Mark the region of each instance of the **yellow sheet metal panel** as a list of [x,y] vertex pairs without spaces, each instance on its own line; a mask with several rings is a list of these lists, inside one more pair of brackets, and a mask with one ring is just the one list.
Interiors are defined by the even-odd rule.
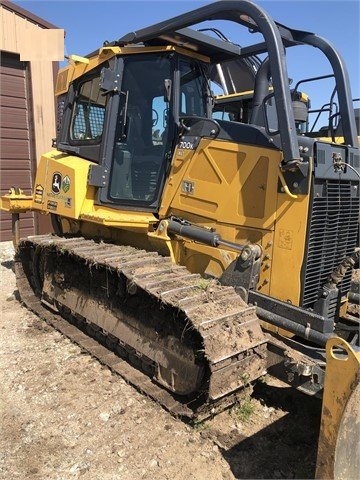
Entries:
[[188,270],[194,273],[200,273],[219,278],[224,271],[230,264],[233,261],[237,258],[238,254],[234,252],[220,248],[215,249],[212,247],[200,244],[190,240],[185,240],[182,248],[178,250],[179,258],[176,258],[176,262],[186,266]]
[[79,217],[82,205],[85,199],[87,192],[87,179],[90,162],[74,156],[70,156],[57,151],[53,151],[42,156],[39,164],[35,181],[34,198],[34,209],[40,210],[76,219]]
[[[257,243],[263,247],[263,258],[258,285],[259,292],[299,305],[301,284],[301,274],[306,238],[309,203],[309,194],[300,194],[294,196],[281,192],[280,171],[281,152],[277,150],[208,139],[202,139],[196,151],[178,148],[175,153],[169,181],[166,187],[160,212],[162,216],[173,214],[198,224],[214,228],[224,239],[238,244]],[[187,259],[187,264],[195,263]]]
[[132,230],[148,230],[150,225],[158,220],[151,213],[124,211],[110,207],[95,204],[96,190],[94,186],[88,186],[88,172],[92,162],[54,150],[42,156],[36,175],[34,195],[32,209],[50,213],[75,220],[79,219],[111,227]]
[[359,468],[359,449],[360,419],[358,402],[360,393],[359,389],[360,371],[360,353],[353,350],[351,346],[341,338],[333,338],[328,341],[326,347],[326,369],[320,430],[317,463],[316,478],[344,480],[358,478]]
[[[272,149],[260,149],[254,146],[237,144],[218,140],[202,139],[197,151],[178,148],[175,153],[169,180],[164,192],[160,214],[164,217],[173,214],[200,225],[216,228],[216,232],[224,239],[238,244],[257,243],[263,248],[263,260],[260,272],[259,287],[263,293],[269,294],[272,260],[278,189],[278,166],[281,159],[281,153]],[[210,247],[201,247],[197,244],[185,241],[181,253],[181,258],[176,260],[186,265],[191,271],[202,272],[217,276],[228,266],[237,254],[230,252],[227,258],[220,254],[213,261],[214,249]]]
[[151,224],[157,222],[157,219],[151,214],[140,212],[123,211],[109,207],[97,206],[92,202],[86,202],[80,215],[80,219],[83,220],[103,225],[108,227],[119,228],[133,231],[144,230],[147,232]]
[[285,193],[277,193],[276,218],[276,225],[274,239],[273,251],[271,262],[270,295],[274,297],[299,306],[301,287],[301,272],[305,251],[310,195],[298,195],[296,199],[292,199]]
[[282,155],[276,150],[259,148],[254,146],[244,145],[217,140],[202,139],[197,150],[177,149],[170,176],[170,180],[164,192],[163,203],[160,213],[165,216],[171,212],[178,214],[195,215],[233,226],[238,225],[259,229],[274,229],[276,206],[276,197],[278,176],[277,169]]

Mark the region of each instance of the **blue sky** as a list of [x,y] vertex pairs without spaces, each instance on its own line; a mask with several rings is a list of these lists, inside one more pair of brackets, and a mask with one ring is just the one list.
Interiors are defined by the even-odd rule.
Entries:
[[[22,7],[66,31],[65,53],[84,55],[100,47],[104,40],[112,41],[131,31],[144,27],[207,4],[212,2],[180,0],[165,1],[143,0],[92,1],[86,0],[73,1],[37,0],[14,1]],[[360,98],[360,0],[319,0],[315,1],[301,0],[261,0],[256,2],[262,7],[277,21],[295,29],[310,31],[328,39],[338,50],[344,58],[348,68],[353,98]],[[302,78],[329,73],[329,69],[321,54],[314,49],[295,47],[289,56],[289,75],[296,81]],[[222,21],[219,26],[233,42],[244,45],[246,41],[239,33],[242,27]],[[320,83],[316,88],[307,85],[306,91],[316,103],[326,102],[325,89]]]

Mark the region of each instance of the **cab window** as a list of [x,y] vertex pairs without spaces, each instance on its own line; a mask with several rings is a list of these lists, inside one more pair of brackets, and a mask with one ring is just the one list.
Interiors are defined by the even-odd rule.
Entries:
[[70,139],[72,143],[81,144],[92,144],[101,142],[105,116],[106,96],[101,95],[100,84],[100,74],[80,84],[78,90],[73,111],[70,130]]
[[198,63],[185,60],[180,60],[180,116],[193,116],[206,117],[207,115],[206,111],[207,87],[205,83],[204,75],[199,64]]

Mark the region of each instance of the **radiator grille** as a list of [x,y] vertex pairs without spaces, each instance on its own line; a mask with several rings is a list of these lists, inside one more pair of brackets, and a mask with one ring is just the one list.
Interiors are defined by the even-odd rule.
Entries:
[[[325,284],[329,275],[341,262],[344,258],[352,253],[357,245],[357,239],[359,215],[359,198],[356,183],[327,180],[318,180],[315,184],[309,231],[307,243],[307,250],[301,306],[305,308],[311,308],[316,300],[321,286]],[[343,295],[350,290],[351,276],[351,270],[349,270],[338,287]]]

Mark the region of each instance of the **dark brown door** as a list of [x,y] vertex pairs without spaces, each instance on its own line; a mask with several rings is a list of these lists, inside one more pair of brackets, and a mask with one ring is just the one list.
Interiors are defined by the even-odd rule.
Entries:
[[[1,195],[6,194],[11,187],[20,187],[27,194],[31,193],[33,185],[35,162],[32,148],[31,127],[32,117],[30,95],[29,69],[27,62],[21,62],[18,55],[1,52],[0,61],[0,180]],[[0,211],[0,241],[12,240],[11,227],[11,215]],[[21,236],[32,235],[36,233],[34,213],[21,214]]]

